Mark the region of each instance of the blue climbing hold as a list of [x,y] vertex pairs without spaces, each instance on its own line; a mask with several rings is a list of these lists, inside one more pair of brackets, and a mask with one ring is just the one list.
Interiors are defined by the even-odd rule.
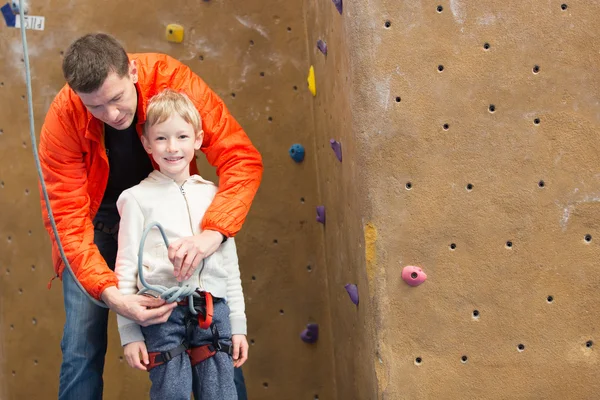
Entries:
[[299,144],[294,144],[290,147],[289,151],[289,155],[295,162],[299,163],[303,161],[305,156],[305,150],[303,146]]

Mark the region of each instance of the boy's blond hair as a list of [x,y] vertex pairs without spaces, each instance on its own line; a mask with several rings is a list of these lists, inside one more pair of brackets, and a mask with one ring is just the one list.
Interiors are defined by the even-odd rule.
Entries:
[[144,134],[147,135],[149,128],[165,121],[175,114],[179,115],[184,120],[192,126],[197,136],[202,133],[202,123],[200,115],[192,102],[187,95],[181,92],[177,92],[171,89],[165,89],[150,99],[147,107],[146,120],[144,127]]

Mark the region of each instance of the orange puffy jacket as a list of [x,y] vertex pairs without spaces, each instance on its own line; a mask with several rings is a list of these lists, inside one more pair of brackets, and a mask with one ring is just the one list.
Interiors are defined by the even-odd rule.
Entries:
[[[66,84],[52,102],[41,131],[39,150],[41,165],[58,231],[67,259],[79,281],[94,298],[99,299],[103,291],[108,287],[117,285],[117,278],[107,265],[94,243],[94,232],[92,221],[98,210],[106,187],[109,174],[109,166],[104,145],[104,124],[89,113],[79,98]],[[233,236],[241,229],[260,183],[263,169],[261,156],[238,123],[230,114],[221,99],[195,74],[186,66],[166,54],[129,54],[130,59],[136,59],[138,72],[138,89],[137,131],[141,137],[147,101],[159,91],[167,87],[185,92],[195,104],[202,118],[204,135],[202,149],[210,164],[216,167],[219,178],[219,190],[213,202],[206,212],[201,228],[219,231],[227,236]],[[46,228],[52,239],[52,258],[57,276],[61,277],[64,267],[49,220],[45,202],[42,196],[42,212]],[[196,163],[191,163],[191,173],[197,173]]]

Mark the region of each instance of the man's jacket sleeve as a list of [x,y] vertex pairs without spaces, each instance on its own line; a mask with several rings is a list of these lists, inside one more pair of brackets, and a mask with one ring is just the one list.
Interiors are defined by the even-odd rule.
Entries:
[[203,121],[204,139],[201,150],[205,153],[209,163],[216,168],[219,179],[219,189],[212,203],[205,214],[201,228],[218,231],[229,237],[235,236],[241,229],[260,184],[263,170],[263,166],[261,156],[237,121],[231,115],[221,99],[208,87],[204,81],[190,70],[187,66],[180,64],[177,70],[177,80],[183,83],[182,89],[188,93],[197,106]]
[[[80,143],[81,139],[77,137],[77,128],[63,112],[62,116],[58,105],[53,104],[48,112],[40,135],[39,152],[42,171],[58,233],[67,259],[78,280],[93,298],[99,299],[102,292],[108,287],[117,285],[116,276],[108,267],[94,242],[94,231],[90,215],[90,200],[87,189],[88,182],[86,168]],[[42,213],[45,226],[51,237],[53,261],[57,272],[61,270],[63,264],[49,219],[43,194],[41,194]]]

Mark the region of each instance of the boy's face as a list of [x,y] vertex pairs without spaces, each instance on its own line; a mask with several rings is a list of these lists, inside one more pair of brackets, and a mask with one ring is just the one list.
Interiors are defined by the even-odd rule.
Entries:
[[189,165],[195,158],[195,150],[201,149],[202,141],[202,131],[197,136],[192,125],[188,123],[177,114],[173,114],[170,118],[163,122],[147,128],[146,134],[142,137],[142,141],[146,150],[153,158],[159,166],[162,173],[173,179],[179,184],[189,177]]
[[93,116],[114,128],[118,130],[123,130],[130,127],[135,117],[137,106],[137,92],[135,86],[138,77],[135,61],[131,61],[129,69],[129,74],[121,78],[115,72],[111,72],[99,89],[91,93],[76,93]]

